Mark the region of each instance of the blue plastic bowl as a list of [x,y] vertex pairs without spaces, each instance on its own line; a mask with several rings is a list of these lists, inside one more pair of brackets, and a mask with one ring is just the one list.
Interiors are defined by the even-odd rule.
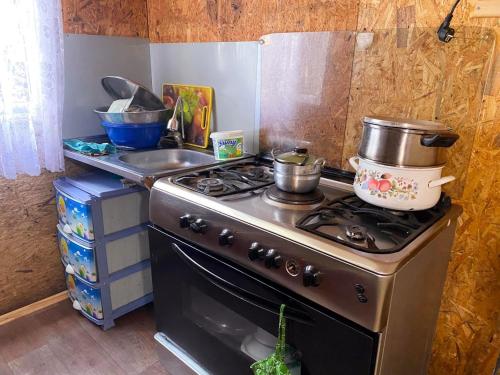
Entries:
[[116,147],[124,147],[136,149],[151,148],[156,147],[163,133],[166,124],[162,122],[142,124],[116,124],[103,121],[100,123],[105,129],[110,140]]

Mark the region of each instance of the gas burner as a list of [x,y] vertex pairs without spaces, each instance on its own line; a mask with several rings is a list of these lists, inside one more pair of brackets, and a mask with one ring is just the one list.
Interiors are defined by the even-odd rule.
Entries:
[[346,228],[346,236],[351,239],[357,241],[365,240],[366,238],[366,228],[363,227],[358,225],[348,225]]
[[314,210],[301,219],[296,225],[299,228],[328,239],[362,251],[373,253],[393,253],[399,251],[431,225],[444,215],[449,206],[449,198],[443,195],[439,203],[433,208],[422,211],[392,211],[377,207],[360,200],[356,195],[335,200]]
[[274,180],[272,168],[266,166],[251,164],[246,164],[242,165],[237,165],[226,169],[230,173],[237,174],[244,177],[251,181],[256,182],[270,182],[270,181],[274,182]]
[[257,190],[274,183],[272,169],[257,162],[248,162],[222,167],[218,167],[204,170],[186,175],[180,176],[173,179],[174,183],[206,195],[218,197]]
[[298,193],[291,193],[283,191],[278,189],[275,185],[266,190],[266,195],[270,200],[275,201],[281,203],[293,205],[313,205],[321,202],[326,198],[321,190],[317,189],[309,193],[300,194]]
[[218,192],[223,191],[224,189],[224,183],[222,179],[218,178],[203,178],[197,181],[197,188],[203,192],[205,193]]

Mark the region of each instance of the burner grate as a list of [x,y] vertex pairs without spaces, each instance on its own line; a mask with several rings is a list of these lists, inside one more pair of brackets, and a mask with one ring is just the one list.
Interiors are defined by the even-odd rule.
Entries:
[[219,167],[201,171],[178,177],[173,180],[174,183],[209,196],[220,197],[243,192],[252,191],[274,183],[272,169],[257,162],[248,162],[224,167]]
[[438,204],[433,208],[423,211],[395,212],[366,203],[354,195],[338,199],[330,202],[326,205],[320,207],[301,218],[295,227],[362,251],[373,253],[393,253],[399,251],[444,215],[451,205],[450,199],[443,194]]

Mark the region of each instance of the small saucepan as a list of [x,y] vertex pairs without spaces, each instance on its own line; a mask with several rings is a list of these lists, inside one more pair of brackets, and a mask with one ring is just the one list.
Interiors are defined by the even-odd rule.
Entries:
[[297,147],[292,150],[294,151],[278,154],[274,148],[271,152],[274,160],[274,178],[276,186],[281,190],[292,193],[307,193],[311,192],[318,186],[321,174],[321,170],[325,163],[325,159],[316,157],[309,154],[307,149]]

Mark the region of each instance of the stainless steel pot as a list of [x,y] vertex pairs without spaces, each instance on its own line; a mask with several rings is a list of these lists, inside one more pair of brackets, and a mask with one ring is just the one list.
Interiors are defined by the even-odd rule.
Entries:
[[417,167],[430,167],[443,165],[445,161],[444,149],[453,145],[459,137],[452,129],[439,122],[381,117],[363,117],[363,135],[358,151],[359,157],[390,166]]
[[312,191],[318,186],[321,174],[321,170],[325,162],[325,158],[317,158],[309,154],[305,148],[295,148],[293,151],[276,155],[276,151],[272,149],[272,154],[274,161],[274,179],[277,187],[281,190],[292,193],[307,193]]

